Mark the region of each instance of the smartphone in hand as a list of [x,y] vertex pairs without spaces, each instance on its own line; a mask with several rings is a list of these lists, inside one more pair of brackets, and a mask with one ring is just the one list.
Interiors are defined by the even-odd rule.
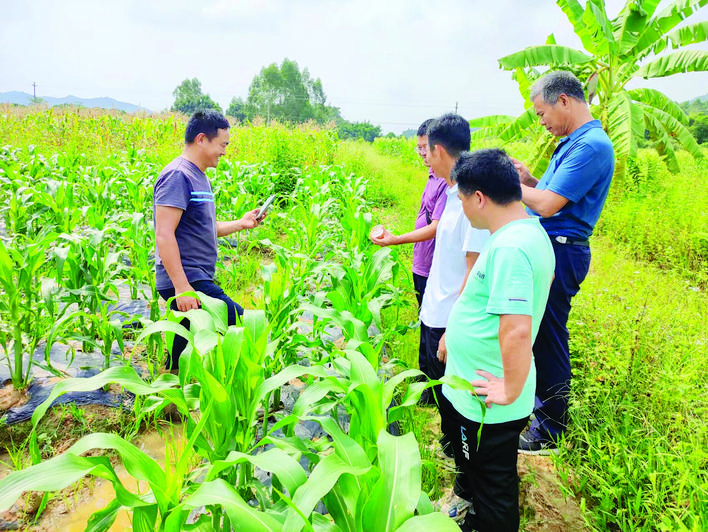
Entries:
[[277,194],[272,194],[266,201],[259,209],[255,217],[259,220],[264,216],[267,211],[271,208],[273,203],[277,197]]

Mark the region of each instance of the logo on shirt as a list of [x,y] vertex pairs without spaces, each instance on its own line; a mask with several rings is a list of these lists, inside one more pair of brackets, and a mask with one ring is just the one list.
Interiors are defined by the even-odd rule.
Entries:
[[477,271],[475,274],[475,275],[478,279],[483,280],[485,279],[486,275],[485,273],[481,271]]

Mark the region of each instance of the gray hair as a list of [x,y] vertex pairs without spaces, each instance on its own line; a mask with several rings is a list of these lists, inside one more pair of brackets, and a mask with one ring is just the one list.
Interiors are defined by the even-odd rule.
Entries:
[[585,103],[585,97],[582,85],[578,79],[572,72],[566,71],[555,71],[546,75],[534,83],[530,90],[530,100],[532,101],[540,94],[545,104],[555,105],[560,95],[564,94],[581,102]]

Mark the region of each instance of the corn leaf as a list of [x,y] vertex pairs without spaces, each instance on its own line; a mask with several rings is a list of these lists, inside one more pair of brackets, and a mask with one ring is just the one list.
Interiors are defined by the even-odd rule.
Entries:
[[417,443],[412,433],[397,437],[393,436],[382,430],[379,434],[377,442],[379,463],[381,474],[363,510],[363,530],[396,531],[404,522],[412,517],[420,497],[421,485],[421,468],[420,455]]
[[224,508],[232,523],[239,531],[250,532],[279,532],[284,530],[283,525],[271,514],[267,514],[250,507],[238,494],[233,487],[220,478],[200,485],[198,489],[182,503],[181,507],[187,509],[216,505]]
[[[352,467],[346,463],[336,454],[331,454],[324,457],[314,468],[307,482],[298,489],[292,498],[293,503],[305,515],[310,515],[319,501],[329,492],[342,475],[346,474],[357,475],[365,474],[370,467],[362,468]],[[285,520],[282,530],[291,530],[295,532],[302,530],[304,523],[297,513],[290,509]]]
[[57,491],[69,486],[88,474],[106,479],[112,483],[119,501],[124,506],[133,508],[150,504],[142,500],[125,489],[116,474],[107,457],[81,457],[80,454],[92,449],[113,449],[119,453],[128,472],[135,478],[149,482],[151,489],[162,509],[166,509],[169,501],[165,491],[165,474],[156,462],[132,444],[113,434],[95,433],[84,437],[77,442],[63,454],[23,470],[14,472],[0,480],[0,511],[7,510],[24,491]]
[[36,408],[32,416],[32,422],[34,427],[44,415],[56,398],[68,392],[82,392],[96,390],[108,384],[115,383],[120,385],[135,395],[149,395],[168,390],[178,385],[178,379],[175,375],[167,374],[160,375],[152,384],[146,383],[130,365],[110,368],[90,378],[72,378],[61,381],[55,385],[47,399]]
[[459,531],[459,526],[451,519],[446,515],[440,512],[434,512],[429,514],[416,516],[409,519],[395,531],[398,532],[454,532]]

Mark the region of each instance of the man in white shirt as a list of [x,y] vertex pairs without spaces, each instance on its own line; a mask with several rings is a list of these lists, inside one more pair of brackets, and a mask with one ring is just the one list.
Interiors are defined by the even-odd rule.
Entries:
[[[458,115],[448,114],[433,121],[428,128],[428,160],[436,175],[445,179],[448,187],[446,205],[438,224],[435,237],[436,243],[429,277],[420,312],[421,326],[419,357],[426,361],[427,375],[430,379],[439,379],[445,374],[446,351],[443,339],[450,311],[466,282],[467,278],[489,235],[488,231],[473,228],[464,214],[461,201],[458,196],[457,184],[452,180],[451,171],[460,155],[470,149],[470,130],[468,121]],[[452,457],[449,432],[443,423],[441,427],[443,435],[440,441],[446,455]],[[434,389],[437,397],[442,392],[437,385]]]

